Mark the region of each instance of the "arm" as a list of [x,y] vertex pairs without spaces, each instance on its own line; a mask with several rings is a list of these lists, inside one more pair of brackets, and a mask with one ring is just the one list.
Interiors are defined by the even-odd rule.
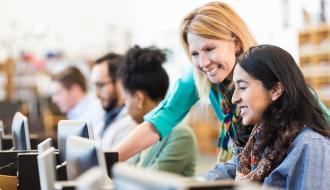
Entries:
[[119,154],[119,161],[124,161],[126,160],[135,154],[147,148],[157,142],[160,138],[158,133],[153,125],[149,122],[144,122],[141,124],[130,133],[119,145],[115,147],[114,151],[118,152]]
[[[157,157],[153,161],[151,165],[147,166],[147,167],[155,169],[179,174],[185,176],[193,176],[195,168],[196,162],[196,142],[195,138],[191,129],[184,126],[177,126],[170,135],[168,139],[163,139],[166,140],[159,151],[159,147],[155,147],[155,150],[151,149],[147,156],[153,157]],[[156,153],[157,155],[153,155]],[[162,143],[162,141],[159,142]]]
[[204,178],[209,181],[224,179],[235,179],[236,173],[236,169],[238,162],[238,160],[236,156],[233,156],[231,160],[230,160],[225,163],[221,163],[217,164],[214,168],[208,171]]
[[157,131],[159,132],[160,138],[162,138],[169,134],[174,126],[176,126],[184,118],[191,108],[199,99],[193,76],[193,70],[189,70],[191,71],[183,78],[178,80],[174,86],[172,90],[162,102],[154,109],[144,117],[144,120],[149,122],[153,124]]
[[161,138],[167,135],[172,129],[178,123],[183,119],[190,109],[193,104],[198,100],[197,92],[194,81],[192,69],[185,78],[178,80],[171,93],[153,110],[144,117],[145,121],[141,124],[126,137],[114,150],[119,152],[119,160],[123,161],[150,146],[156,142]]

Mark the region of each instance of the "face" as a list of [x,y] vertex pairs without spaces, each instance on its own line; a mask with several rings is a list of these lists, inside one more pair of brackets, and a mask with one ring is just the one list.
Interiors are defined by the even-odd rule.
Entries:
[[226,78],[232,81],[232,72],[236,62],[236,54],[239,50],[239,46],[235,45],[235,41],[209,39],[192,33],[188,33],[187,38],[189,46],[189,51],[192,59],[192,63],[207,75],[208,79],[213,83],[220,83]]
[[141,102],[138,97],[137,93],[135,93],[133,94],[125,90],[123,90],[123,92],[125,99],[125,105],[126,105],[128,109],[128,113],[130,114],[134,121],[138,123],[142,123],[143,121],[143,116],[147,113],[144,113],[143,108],[143,106]]
[[54,81],[53,81],[51,85],[52,96],[52,100],[58,107],[62,113],[67,113],[75,104],[75,95],[74,95],[72,90],[70,89],[66,89],[60,82]]
[[272,102],[272,90],[266,90],[263,86],[261,81],[255,79],[242,69],[238,63],[234,70],[233,76],[233,80],[235,84],[235,91],[232,98],[232,102],[236,104],[240,109],[240,114],[242,117],[244,125],[253,125],[258,124],[261,120],[263,114]]
[[91,78],[94,85],[95,85],[97,97],[100,99],[102,106],[104,110],[109,111],[113,109],[116,105],[118,100],[118,91],[115,84],[110,77],[108,73],[108,67],[105,61],[104,63],[96,64],[93,68],[91,74]]

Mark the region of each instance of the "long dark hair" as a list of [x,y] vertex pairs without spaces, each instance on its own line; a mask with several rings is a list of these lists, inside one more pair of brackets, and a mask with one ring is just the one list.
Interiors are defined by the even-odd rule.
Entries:
[[284,91],[280,97],[268,107],[263,116],[260,125],[262,126],[261,131],[261,136],[257,142],[257,151],[263,151],[266,149],[276,149],[280,152],[279,156],[275,162],[273,168],[277,166],[284,158],[290,145],[295,138],[306,126],[325,136],[330,137],[330,132],[325,115],[318,103],[316,95],[312,93],[312,88],[307,85],[301,71],[291,55],[284,50],[276,46],[270,45],[260,45],[249,49],[245,54],[241,55],[238,59],[238,64],[252,77],[262,82],[264,88],[270,90],[275,84],[279,82],[283,85]]
[[119,72],[119,75],[122,81],[123,87],[131,93],[133,93],[138,90],[144,90],[147,94],[152,100],[157,101],[161,100],[165,97],[167,90],[169,86],[169,78],[165,69],[161,66],[166,60],[166,53],[163,51],[155,47],[140,48],[139,46],[135,46],[130,48],[124,57],[124,59]]

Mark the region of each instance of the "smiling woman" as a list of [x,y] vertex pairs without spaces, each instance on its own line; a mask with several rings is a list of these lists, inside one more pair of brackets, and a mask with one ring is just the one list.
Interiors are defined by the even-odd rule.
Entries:
[[[220,122],[217,146],[218,150],[218,162],[224,162],[232,158],[234,146],[244,146],[248,139],[253,126],[244,126],[241,121],[239,115],[240,110],[231,101],[234,90],[232,83],[232,79],[233,69],[236,63],[236,58],[245,52],[252,46],[256,44],[244,21],[239,16],[228,4],[221,2],[210,2],[190,12],[182,21],[180,31],[181,42],[188,57],[192,62],[194,67],[190,73],[178,81],[172,90],[165,99],[153,110],[144,116],[144,122],[131,133],[116,149],[119,153],[119,159],[124,160],[146,148],[161,139],[165,138],[171,131],[186,115],[194,104],[200,99],[205,98],[209,98],[217,117]],[[218,178],[216,174],[209,179]]]
[[[240,110],[240,115],[242,118],[242,123],[245,125],[254,125],[259,123],[264,112],[268,106],[280,96],[283,92],[283,88],[280,83],[276,83],[269,91],[264,88],[261,81],[254,78],[244,71],[240,65],[237,65],[235,69],[234,74],[235,84],[236,88],[232,98],[232,102],[236,104]],[[259,91],[261,93],[255,93]]]
[[235,40],[216,40],[207,38],[197,35],[193,33],[188,33],[187,37],[189,45],[189,51],[191,55],[191,59],[193,64],[199,69],[206,74],[209,80],[213,83],[217,83],[225,80],[226,79],[231,80],[232,76],[231,74],[234,66],[236,62],[236,56],[241,48],[239,42],[235,43]]
[[[254,47],[238,59],[238,64],[235,68],[233,78],[235,85],[235,91],[232,100],[241,110],[241,116],[245,125],[255,125],[248,141],[243,149],[237,156],[238,162],[236,162],[236,181],[254,181],[263,183],[267,186],[274,186],[279,188],[292,189],[327,189],[330,185],[322,176],[330,176],[330,171],[327,169],[330,165],[328,161],[330,158],[330,131],[325,114],[322,110],[307,84],[304,81],[304,77],[291,55],[284,50],[278,47],[270,45],[263,45]],[[223,170],[224,166],[219,166],[219,174]]]
[[[223,162],[231,158],[232,152],[233,141],[240,142],[243,146],[246,141],[245,136],[237,135],[239,131],[237,129],[241,124],[237,118],[239,110],[230,101],[233,90],[231,83],[233,69],[236,62],[236,57],[255,44],[254,40],[243,20],[239,16],[230,6],[225,3],[219,2],[211,2],[200,7],[194,10],[184,18],[181,25],[180,34],[183,47],[188,57],[192,62],[194,67],[186,76],[178,81],[168,96],[153,110],[144,117],[144,122],[134,131],[129,136],[125,141],[116,148],[119,153],[120,160],[124,160],[154,143],[158,140],[166,137],[177,124],[184,118],[191,108],[200,98],[209,97],[218,118],[221,123],[219,136],[217,145],[218,149],[218,161]],[[245,128],[247,131],[248,135],[250,128]],[[145,141],[139,141],[142,137]]]

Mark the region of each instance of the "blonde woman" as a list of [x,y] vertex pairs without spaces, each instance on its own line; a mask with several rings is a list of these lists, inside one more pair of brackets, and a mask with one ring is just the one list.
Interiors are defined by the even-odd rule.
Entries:
[[119,160],[125,160],[163,138],[183,119],[193,105],[200,99],[209,96],[213,108],[218,118],[221,122],[218,146],[219,148],[219,162],[224,162],[232,157],[232,147],[234,143],[240,146],[244,146],[251,131],[252,127],[243,127],[239,118],[239,111],[234,104],[230,102],[233,93],[232,80],[233,69],[236,63],[236,58],[256,43],[243,20],[240,17],[230,6],[225,3],[219,2],[212,2],[194,10],[185,17],[182,23],[180,33],[181,38],[184,49],[192,63],[194,67],[193,72],[178,81],[170,94],[152,111],[144,117],[145,121],[130,134],[115,150],[119,152]]

